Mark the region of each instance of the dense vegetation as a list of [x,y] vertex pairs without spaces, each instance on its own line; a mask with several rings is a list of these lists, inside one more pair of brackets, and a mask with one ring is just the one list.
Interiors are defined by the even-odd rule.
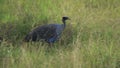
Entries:
[[[120,0],[0,0],[0,37],[3,37],[3,42],[0,43],[0,68],[120,68],[120,15]],[[67,16],[71,18],[71,20],[67,22],[67,27],[64,31],[60,40],[56,42],[53,46],[53,47],[49,48],[48,44],[43,42],[35,42],[26,43],[22,41],[26,34],[33,29],[38,26],[43,24],[54,23],[61,23],[61,17],[63,16]]]

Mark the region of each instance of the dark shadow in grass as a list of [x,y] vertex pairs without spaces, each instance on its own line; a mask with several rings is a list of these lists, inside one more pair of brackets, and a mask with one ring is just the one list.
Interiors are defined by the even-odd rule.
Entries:
[[120,68],[120,60],[117,60],[116,63],[116,68]]
[[2,36],[1,38],[0,36],[0,45],[3,40]]
[[[11,22],[2,23],[0,26],[0,36],[1,36],[6,40],[12,43],[17,43],[22,37],[26,32],[28,32],[31,27],[32,17],[28,16],[29,17],[26,17],[22,19],[21,19]],[[29,23],[24,23],[27,22]]]

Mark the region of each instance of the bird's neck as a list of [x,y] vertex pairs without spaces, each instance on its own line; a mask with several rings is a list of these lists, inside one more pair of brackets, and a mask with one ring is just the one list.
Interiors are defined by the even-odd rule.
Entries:
[[66,22],[67,21],[63,20],[62,21],[65,29],[66,25]]

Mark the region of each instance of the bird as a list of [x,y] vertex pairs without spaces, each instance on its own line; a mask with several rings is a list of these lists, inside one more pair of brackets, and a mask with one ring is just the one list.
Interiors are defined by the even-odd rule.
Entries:
[[62,18],[62,22],[64,23],[60,24],[50,24],[39,26],[38,27],[34,29],[25,36],[24,40],[25,42],[34,41],[32,42],[43,40],[48,43],[50,44],[55,42],[60,38],[61,34],[62,33],[66,26],[66,20],[70,20],[70,18],[65,16],[63,17]]

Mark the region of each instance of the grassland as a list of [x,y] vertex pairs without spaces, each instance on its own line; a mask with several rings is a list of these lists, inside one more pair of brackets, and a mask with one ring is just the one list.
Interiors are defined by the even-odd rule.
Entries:
[[[0,0],[0,36],[4,38],[3,42],[1,43],[0,44],[0,68],[120,68],[120,0]],[[61,17],[63,16],[67,16],[71,18],[71,20],[67,22],[67,26],[62,35],[61,39],[54,44],[52,48],[49,48],[48,44],[39,42],[33,43],[35,42],[26,43],[22,42],[23,39],[27,33],[36,27],[43,24],[54,23],[61,23]]]

